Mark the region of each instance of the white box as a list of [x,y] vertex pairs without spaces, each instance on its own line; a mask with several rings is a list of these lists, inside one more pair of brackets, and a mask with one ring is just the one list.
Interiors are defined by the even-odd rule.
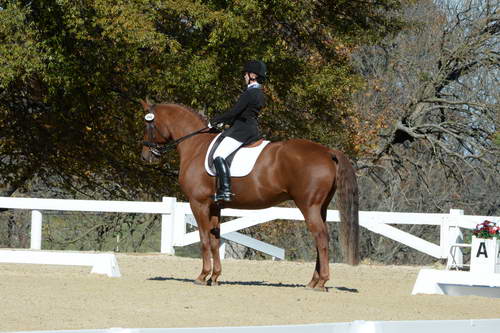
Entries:
[[495,238],[491,239],[478,238],[474,236],[472,237],[471,258],[471,262],[470,271],[476,273],[500,273],[500,239]]

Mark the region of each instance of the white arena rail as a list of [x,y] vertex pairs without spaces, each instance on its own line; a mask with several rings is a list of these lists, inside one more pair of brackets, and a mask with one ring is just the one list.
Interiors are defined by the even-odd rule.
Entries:
[[[176,198],[164,197],[162,202],[145,202],[49,199],[0,197],[0,208],[32,210],[31,243],[31,250],[41,250],[43,211],[71,211],[161,214],[161,253],[175,254],[174,246],[185,246],[199,241],[199,235],[197,231],[187,232],[187,225],[195,225],[189,203],[177,202]],[[463,242],[463,237],[460,228],[473,229],[476,225],[487,219],[493,221],[500,222],[500,217],[490,216],[475,216],[465,215],[462,210],[451,209],[449,214],[404,213],[390,212],[360,211],[360,225],[372,231],[439,259],[450,259],[450,245]],[[301,212],[296,208],[288,208],[274,207],[269,209],[254,210],[223,209],[221,215],[237,218],[221,224],[221,238],[236,242],[268,254],[275,258],[284,259],[284,250],[239,233],[239,230],[277,219],[294,220],[304,220]],[[396,228],[389,224],[410,225],[435,225],[440,227],[440,243],[436,244],[428,241]],[[327,210],[327,222],[339,222],[339,212],[335,210]],[[460,264],[462,259],[460,253],[455,255],[454,262]]]
[[312,333],[419,333],[423,332],[428,333],[497,333],[500,326],[500,319],[483,319],[479,320],[444,320],[412,321],[362,321],[362,320],[350,322],[297,325],[269,326],[233,327],[213,327],[191,328],[137,328],[133,329],[123,328],[97,329],[84,330],[44,331],[25,331],[16,333],[46,333],[50,332],[59,333],[221,333]]

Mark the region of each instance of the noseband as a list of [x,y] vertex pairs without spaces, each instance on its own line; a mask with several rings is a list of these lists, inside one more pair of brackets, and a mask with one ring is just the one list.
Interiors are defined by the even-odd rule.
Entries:
[[152,154],[159,157],[164,153],[169,150],[173,148],[178,144],[183,141],[195,135],[204,133],[208,133],[212,131],[212,128],[208,127],[203,128],[199,130],[184,136],[168,144],[159,144],[154,142],[155,138],[155,132],[158,132],[163,139],[167,139],[156,129],[155,122],[156,117],[153,106],[151,106],[148,113],[146,114],[144,118],[146,122],[147,130],[147,135],[148,141],[143,141],[143,145],[149,148]]

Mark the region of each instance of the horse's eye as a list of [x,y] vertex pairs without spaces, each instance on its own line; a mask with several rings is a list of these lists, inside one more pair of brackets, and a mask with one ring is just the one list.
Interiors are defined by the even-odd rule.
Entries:
[[155,116],[153,113],[149,113],[145,115],[144,119],[148,122],[150,122],[154,120]]

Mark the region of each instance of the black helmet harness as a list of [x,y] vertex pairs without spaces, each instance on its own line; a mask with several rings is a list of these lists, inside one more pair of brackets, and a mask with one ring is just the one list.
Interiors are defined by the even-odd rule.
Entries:
[[[261,61],[253,60],[247,62],[244,67],[244,72],[247,73],[253,73],[257,75],[256,81],[259,83],[263,83],[265,80],[267,76],[267,69],[266,64]],[[253,81],[255,79],[249,78]]]

